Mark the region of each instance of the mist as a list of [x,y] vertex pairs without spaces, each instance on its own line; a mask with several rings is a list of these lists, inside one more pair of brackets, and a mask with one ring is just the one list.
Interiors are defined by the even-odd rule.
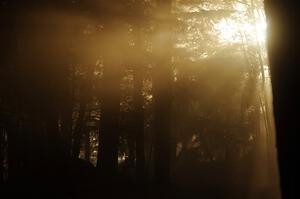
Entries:
[[236,199],[280,199],[279,173],[277,163],[276,139],[272,103],[272,86],[266,44],[267,24],[262,0],[246,1],[199,1],[177,0],[95,1],[90,0],[36,1],[32,0],[24,2],[1,0],[0,5],[1,42],[0,81],[0,183],[10,198],[19,194],[36,197],[67,198],[213,198]]

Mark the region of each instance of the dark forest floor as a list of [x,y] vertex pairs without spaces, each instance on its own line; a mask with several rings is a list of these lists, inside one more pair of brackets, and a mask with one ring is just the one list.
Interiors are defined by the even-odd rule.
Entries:
[[16,184],[6,184],[1,186],[1,196],[6,199],[15,198],[50,198],[73,199],[87,199],[91,198],[120,199],[124,198],[137,199],[279,199],[276,189],[272,190],[264,190],[250,191],[245,189],[235,188],[227,189],[229,188],[203,188],[195,186],[192,188],[185,188],[174,185],[171,185],[167,187],[156,187],[151,185],[145,186],[136,185],[124,182],[115,183],[110,185],[106,184],[106,185],[98,183],[94,184],[87,183],[75,186],[71,186],[67,184],[63,184],[58,182],[50,184],[38,183],[34,183],[26,182],[28,183]]

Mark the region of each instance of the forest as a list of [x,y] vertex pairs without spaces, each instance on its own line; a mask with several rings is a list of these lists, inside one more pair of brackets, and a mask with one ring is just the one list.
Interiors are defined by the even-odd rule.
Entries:
[[0,185],[4,198],[13,198],[19,196],[33,198],[152,198],[254,199],[280,199],[280,183],[279,170],[286,167],[277,164],[277,155],[275,125],[279,134],[285,130],[280,118],[273,118],[272,91],[275,98],[275,116],[286,116],[276,104],[282,93],[276,91],[280,86],[275,81],[281,81],[269,65],[283,64],[277,58],[276,50],[271,51],[269,64],[267,40],[267,17],[280,16],[272,6],[265,8],[263,0],[44,0],[0,0]]

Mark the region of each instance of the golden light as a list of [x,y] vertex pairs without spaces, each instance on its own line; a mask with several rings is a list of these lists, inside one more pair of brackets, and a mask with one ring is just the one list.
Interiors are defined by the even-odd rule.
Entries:
[[236,4],[234,7],[236,14],[231,17],[222,19],[217,22],[214,27],[218,34],[218,38],[220,42],[225,43],[239,43],[243,42],[248,43],[265,43],[266,39],[266,30],[267,26],[265,17],[263,12],[259,10],[254,11],[250,13],[251,17],[249,17],[249,13],[244,9],[248,9],[240,4]]

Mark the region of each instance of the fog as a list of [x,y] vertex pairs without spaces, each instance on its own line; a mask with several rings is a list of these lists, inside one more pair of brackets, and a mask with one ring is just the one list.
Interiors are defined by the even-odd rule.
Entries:
[[[89,0],[39,1],[30,0],[25,2],[1,1],[0,8],[2,30],[0,36],[1,48],[0,89],[0,180],[9,194],[18,193],[35,193],[38,198],[46,193],[64,198],[95,198],[107,194],[111,197],[181,198],[280,199],[271,86],[266,47],[266,22],[262,0],[244,1],[227,0],[193,1],[183,0],[153,1],[93,1]],[[30,192],[26,186],[34,187]]]

